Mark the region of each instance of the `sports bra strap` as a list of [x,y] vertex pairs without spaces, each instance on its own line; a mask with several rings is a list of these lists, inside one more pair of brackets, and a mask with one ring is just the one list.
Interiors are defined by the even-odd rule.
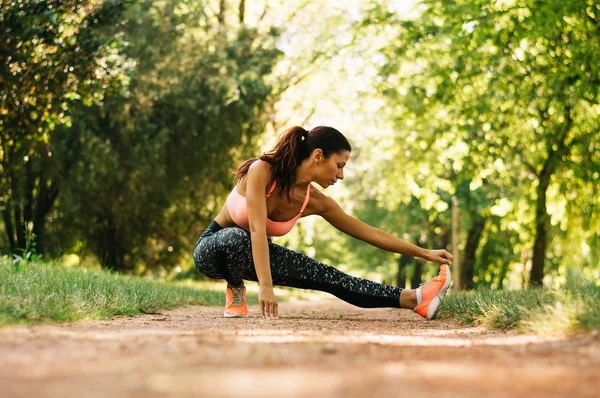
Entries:
[[311,184],[309,183],[307,188],[306,197],[305,195],[305,200],[302,207],[300,211],[300,214],[302,214],[306,207],[309,201],[310,197],[309,195],[310,191]]
[[[310,191],[311,184],[309,184],[306,191],[305,200],[299,214],[301,215],[305,209],[309,201],[310,197],[309,195]],[[270,190],[266,196],[268,198],[274,190],[276,186],[276,182],[275,180]]]
[[274,181],[270,190],[267,194],[266,196],[267,198],[271,195],[274,190],[276,186],[276,181]]

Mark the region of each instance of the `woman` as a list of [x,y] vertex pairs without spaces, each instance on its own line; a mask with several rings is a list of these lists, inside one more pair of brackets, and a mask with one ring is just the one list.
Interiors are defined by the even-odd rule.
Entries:
[[[450,283],[449,266],[453,257],[445,250],[427,250],[406,242],[346,214],[336,202],[312,186],[312,181],[325,188],[344,178],[344,170],[351,153],[351,146],[343,135],[334,128],[321,126],[308,131],[298,126],[289,129],[281,136],[272,150],[258,158],[250,159],[241,164],[235,173],[234,187],[218,215],[197,241],[194,251],[194,261],[199,271],[208,277],[227,280],[225,317],[242,317],[247,315],[245,280],[259,281],[259,304],[262,316],[266,318],[278,318],[278,304],[273,291],[273,285],[291,286],[328,292],[356,306],[369,308],[380,307],[410,308],[427,319],[433,319],[439,309]],[[348,275],[296,251],[272,243],[270,237],[284,235],[292,229],[298,219],[310,215],[319,215],[340,231],[384,250],[418,257],[441,264],[441,274],[416,289],[401,289]]]

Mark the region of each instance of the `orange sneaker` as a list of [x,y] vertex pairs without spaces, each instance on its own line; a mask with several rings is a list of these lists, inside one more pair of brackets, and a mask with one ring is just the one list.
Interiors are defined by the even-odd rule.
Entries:
[[232,318],[235,317],[247,317],[248,311],[246,300],[246,290],[245,286],[238,288],[230,287],[228,286],[226,290],[226,304],[224,313],[224,317]]
[[436,277],[420,285],[417,291],[417,302],[420,298],[420,303],[414,309],[414,311],[423,317],[429,320],[434,318],[441,307],[441,303],[450,285],[450,270],[448,264],[442,264],[440,267],[440,274]]

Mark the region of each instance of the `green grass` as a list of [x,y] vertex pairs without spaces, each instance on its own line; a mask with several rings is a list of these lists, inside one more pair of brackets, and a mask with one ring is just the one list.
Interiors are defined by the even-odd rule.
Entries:
[[[54,323],[90,319],[110,319],[116,315],[134,316],[190,304],[223,306],[224,283],[196,282],[163,282],[122,275],[111,272],[80,267],[68,268],[59,264],[37,261],[14,261],[8,257],[0,257],[0,325],[19,324]],[[452,291],[446,298],[438,319],[458,319],[469,325],[482,325],[490,329],[513,330],[545,334],[600,329],[600,287],[570,274],[565,285],[559,289],[534,289],[511,291],[478,290],[469,292]],[[307,298],[296,290],[277,290],[278,299]],[[257,287],[251,284],[248,288],[248,304],[257,304]]]
[[469,325],[479,325],[492,329],[513,330],[543,334],[565,333],[596,330],[600,329],[600,287],[591,282],[579,278],[571,274],[567,279],[567,283],[559,289],[545,289],[541,288],[515,291],[505,291],[479,290],[467,292],[453,291],[446,297],[438,319],[458,319]]
[[[87,319],[109,319],[116,315],[132,316],[150,313],[156,313],[163,309],[167,309],[188,304],[207,305],[224,305],[223,284],[197,283],[187,286],[182,283],[168,283],[121,275],[105,271],[82,268],[67,268],[57,264],[35,261],[25,261],[15,262],[7,256],[0,258],[0,325],[63,322]],[[253,304],[258,302],[256,293],[249,291],[248,296],[248,303]]]

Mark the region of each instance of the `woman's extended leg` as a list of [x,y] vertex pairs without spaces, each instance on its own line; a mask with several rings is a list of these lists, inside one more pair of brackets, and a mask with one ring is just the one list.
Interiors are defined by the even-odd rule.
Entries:
[[[328,292],[351,304],[364,308],[387,307],[399,308],[402,289],[351,276],[298,252],[270,242],[269,247],[272,281],[276,285],[310,289]],[[240,228],[230,228],[219,230],[211,236],[203,239],[197,247],[194,256],[199,270],[211,277],[221,277],[234,286],[239,286],[246,280],[258,281],[252,259],[252,251],[249,233]],[[411,298],[404,295],[405,302]]]

